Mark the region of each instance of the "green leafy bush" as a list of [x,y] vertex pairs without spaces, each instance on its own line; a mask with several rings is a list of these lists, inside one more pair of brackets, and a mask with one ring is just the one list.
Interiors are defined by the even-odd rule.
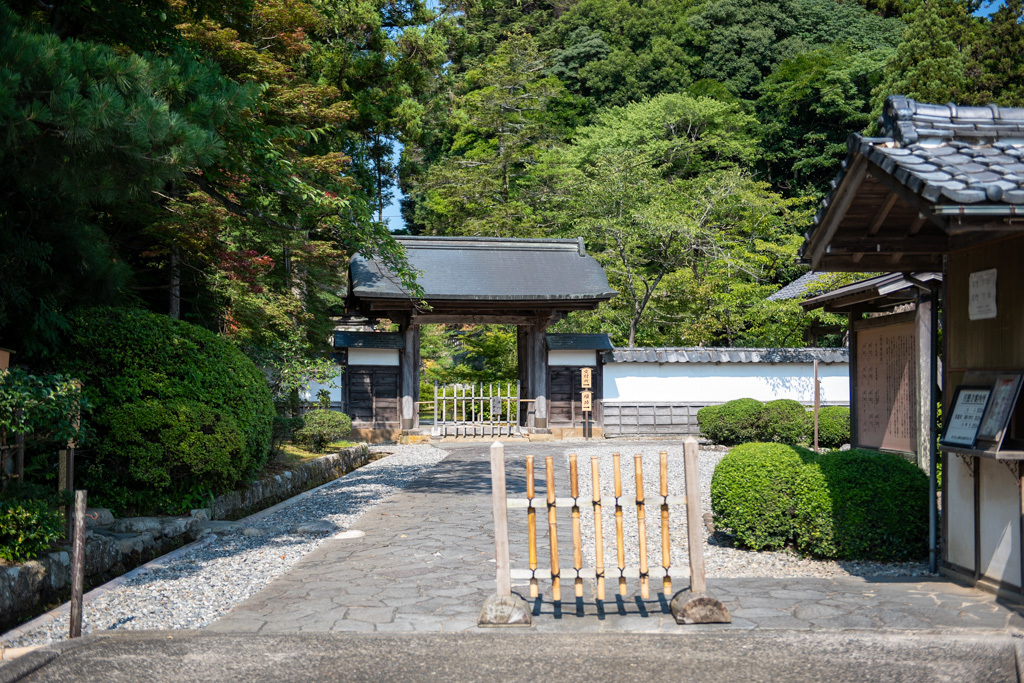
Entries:
[[776,441],[788,444],[795,444],[807,442],[809,434],[813,427],[811,415],[800,402],[790,399],[781,399],[765,402],[760,425],[760,441]]
[[0,558],[12,563],[22,563],[38,556],[47,550],[51,544],[62,537],[64,520],[60,512],[51,505],[50,501],[34,499],[30,500],[11,500],[0,500]]
[[351,419],[343,413],[327,410],[318,409],[307,412],[303,417],[303,426],[294,432],[294,439],[301,445],[314,452],[319,453],[323,452],[330,443],[342,439],[351,432]]
[[[834,406],[819,408],[818,419],[818,444],[820,448],[837,448],[850,442],[850,409],[846,407]],[[813,416],[811,416],[811,429],[813,432]]]
[[99,450],[102,454],[124,460],[134,481],[147,484],[154,489],[165,489],[175,482],[188,481],[194,488],[220,490],[231,486],[244,477],[246,461],[242,456],[245,440],[236,421],[231,415],[198,402],[178,399],[164,404],[150,399],[108,409],[104,418],[109,431]]
[[[82,380],[96,434],[95,448],[82,453],[80,475],[93,500],[122,514],[170,512],[165,501],[187,496],[208,483],[216,494],[229,489],[258,473],[268,457],[274,409],[264,374],[228,340],[195,325],[135,309],[100,308],[87,311],[79,316],[62,351],[62,372]],[[183,427],[174,430],[172,421],[182,419]],[[198,430],[199,434],[188,436],[188,429]]]
[[928,508],[928,479],[919,468],[898,455],[865,450],[831,451],[803,467],[796,482],[796,537],[798,549],[815,556],[843,559],[871,559],[885,561],[918,559],[927,553]]
[[711,484],[711,496],[712,508],[718,525],[730,529],[741,544],[754,550],[783,548],[793,537],[796,511],[794,499],[796,482],[804,463],[813,459],[816,455],[808,449],[776,443],[747,443],[732,449],[719,463],[715,469]]
[[707,438],[715,443],[726,445],[734,445],[758,440],[764,408],[764,404],[754,399],[746,398],[731,401],[715,406],[708,406],[699,410],[697,418],[701,433]]

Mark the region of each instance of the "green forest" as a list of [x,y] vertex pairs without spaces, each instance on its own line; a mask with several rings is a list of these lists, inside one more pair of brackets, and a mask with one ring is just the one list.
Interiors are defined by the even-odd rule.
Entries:
[[400,188],[406,229],[413,234],[584,238],[620,295],[600,311],[569,316],[559,331],[610,331],[616,344],[800,346],[811,320],[793,304],[766,302],[767,296],[803,273],[795,252],[843,157],[850,132],[871,131],[886,94],[898,93],[929,102],[1024,104],[1024,0],[1010,0],[981,12],[976,0],[658,0],[484,0],[441,2],[417,0],[3,0],[0,4],[0,222],[0,346],[17,350],[17,361],[46,369],[82,311],[99,306],[140,308],[197,324],[226,337],[267,372],[276,391],[285,392],[324,370],[330,319],[344,309],[347,257],[357,251],[385,260],[411,284],[411,273],[382,216]]

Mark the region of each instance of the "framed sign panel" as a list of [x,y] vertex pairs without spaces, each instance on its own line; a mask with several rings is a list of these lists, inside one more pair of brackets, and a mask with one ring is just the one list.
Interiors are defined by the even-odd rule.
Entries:
[[978,435],[992,391],[990,386],[961,386],[957,388],[940,442],[945,445],[973,448],[978,439]]
[[999,374],[995,381],[987,408],[978,431],[978,439],[1000,443],[1006,431],[1009,419],[1017,400],[1021,388],[1022,378],[1020,373]]

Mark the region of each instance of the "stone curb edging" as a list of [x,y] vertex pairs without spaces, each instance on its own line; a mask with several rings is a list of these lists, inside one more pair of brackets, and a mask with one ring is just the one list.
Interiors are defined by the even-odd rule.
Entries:
[[[302,471],[302,475],[291,480],[290,484],[300,486],[319,470],[319,474],[327,474],[335,465],[352,472],[367,464],[372,454],[367,445],[362,444],[317,459],[299,466],[296,470]],[[121,585],[129,579],[154,569],[161,568],[163,563],[177,558],[189,550],[201,548],[216,539],[216,535],[211,534],[152,560],[93,589],[83,596],[84,604]],[[290,497],[270,507],[234,522],[239,525],[256,522],[283,508],[306,498],[332,484],[346,474],[340,474],[320,485]],[[69,612],[70,602],[65,603],[6,632],[0,633],[0,639],[12,640]],[[234,492],[217,499],[217,503],[224,505],[228,497],[235,497],[243,504],[256,505],[264,496],[252,497],[258,485],[260,495],[264,492],[262,485],[275,480],[279,486],[287,486],[284,481],[290,477],[277,476],[257,482],[244,492]],[[267,490],[268,495],[283,492],[279,489],[275,492]]]
[[[131,578],[165,566],[166,562],[176,559],[189,551],[203,547],[217,539],[216,535],[211,534],[155,559],[107,582],[91,590],[83,596],[83,604],[87,604],[121,585]],[[0,635],[3,639],[12,640],[40,627],[69,612],[71,606],[69,601],[7,632]]]

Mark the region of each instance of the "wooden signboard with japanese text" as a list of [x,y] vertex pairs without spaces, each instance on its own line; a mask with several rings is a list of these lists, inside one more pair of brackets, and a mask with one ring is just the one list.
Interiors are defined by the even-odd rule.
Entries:
[[916,402],[915,357],[915,326],[912,320],[893,324],[858,330],[856,336],[856,393],[857,411],[855,446],[904,452],[914,452],[916,448],[916,423],[914,409]]

